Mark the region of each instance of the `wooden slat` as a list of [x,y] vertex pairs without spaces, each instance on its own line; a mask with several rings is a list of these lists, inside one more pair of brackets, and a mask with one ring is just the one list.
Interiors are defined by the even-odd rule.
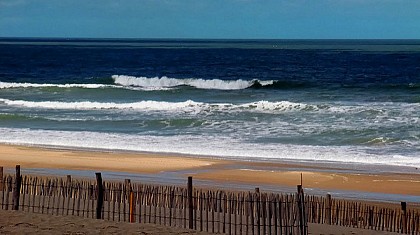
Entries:
[[[256,192],[233,192],[218,190],[200,190],[193,188],[192,206],[190,203],[188,190],[184,187],[149,185],[115,182],[105,182],[101,218],[108,220],[133,221],[130,212],[132,212],[136,222],[158,224],[182,227],[189,227],[191,221],[195,230],[217,233],[236,234],[275,234],[306,233],[307,222],[320,223],[329,223],[344,226],[394,232],[406,232],[410,234],[419,234],[420,221],[419,210],[406,207],[405,214],[401,207],[374,204],[367,202],[360,202],[333,199],[329,196],[323,197],[304,195],[277,194]],[[64,179],[52,177],[39,178],[24,175],[21,182],[19,208],[23,211],[31,211],[37,213],[60,215],[72,214],[78,216],[88,218],[95,216],[94,206],[98,195],[94,181]],[[12,209],[13,178],[9,175],[3,175],[3,191],[0,190],[1,209]],[[194,214],[190,217],[189,208],[191,208]],[[133,200],[129,201],[132,192]]]

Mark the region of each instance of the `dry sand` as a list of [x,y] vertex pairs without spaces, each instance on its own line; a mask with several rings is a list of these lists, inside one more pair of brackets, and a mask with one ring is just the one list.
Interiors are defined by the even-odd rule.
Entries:
[[163,234],[209,234],[185,229],[161,226],[153,224],[144,224],[108,221],[84,218],[73,216],[56,216],[52,215],[36,214],[28,212],[14,211],[5,211],[0,209],[0,234],[76,234],[80,235],[85,234],[148,234],[152,235]]
[[[200,232],[184,229],[171,227],[167,227],[151,224],[143,224],[107,221],[70,216],[59,216],[40,214],[36,214],[28,212],[14,211],[5,211],[0,209],[0,234],[79,234],[77,235],[86,234],[148,234],[152,235],[163,234],[209,234],[205,232]],[[353,228],[316,224],[309,224],[309,234],[325,234],[323,235],[336,234],[351,235],[355,234],[366,235],[370,234],[374,235],[378,234],[396,234],[398,233],[379,232],[368,230]]]

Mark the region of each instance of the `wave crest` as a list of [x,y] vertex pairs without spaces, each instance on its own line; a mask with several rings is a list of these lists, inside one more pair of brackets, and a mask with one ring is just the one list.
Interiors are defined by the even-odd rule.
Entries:
[[124,86],[133,86],[145,88],[170,88],[180,86],[189,86],[194,87],[200,89],[207,89],[230,90],[239,90],[248,88],[253,85],[253,81],[240,80],[232,80],[232,81],[216,79],[209,80],[201,79],[180,79],[164,77],[155,77],[151,78],[143,77],[139,77],[120,75],[113,75],[112,77],[115,83]]
[[39,101],[41,102],[32,101],[16,100],[0,99],[0,101],[8,105],[13,106],[17,106],[29,108],[61,109],[87,110],[110,109],[123,109],[146,110],[174,110],[198,106],[201,104],[190,100],[183,102],[176,102],[172,103],[168,102],[152,101],[144,101],[129,103],[100,102],[83,101],[79,102],[71,102],[49,101]]
[[[52,87],[63,88],[75,88],[96,89],[107,88],[151,91],[170,90],[185,86],[192,87],[197,89],[220,90],[262,89],[285,90],[301,89],[317,87],[321,87],[321,84],[312,83],[307,81],[296,81],[292,80],[288,81],[278,80],[245,80],[241,79],[235,80],[208,79],[194,78],[188,78],[182,79],[166,77],[139,77],[123,75],[112,75],[111,77],[95,79],[98,84],[53,84],[43,83],[45,84],[30,83],[0,82],[0,89],[25,88],[48,88]],[[348,89],[361,88],[393,90],[395,89],[404,90],[415,91],[420,89],[420,83],[411,83],[407,84],[372,84],[368,85],[354,84],[336,84],[338,88]]]
[[26,83],[16,83],[4,82],[0,82],[0,89],[22,88],[46,88],[50,87],[67,88],[81,88],[94,89],[111,87],[115,87],[115,85],[97,84],[46,84]]
[[43,101],[30,101],[18,100],[0,99],[0,104],[3,103],[9,106],[15,106],[27,108],[59,109],[78,110],[105,110],[110,109],[133,110],[145,111],[149,110],[154,111],[172,111],[195,112],[195,113],[213,111],[251,111],[264,112],[279,111],[283,112],[288,111],[311,110],[318,110],[317,106],[313,105],[283,101],[276,102],[262,101],[241,104],[223,103],[203,103],[190,100],[179,102],[151,101],[152,100],[127,103],[101,102],[82,101],[78,102]]

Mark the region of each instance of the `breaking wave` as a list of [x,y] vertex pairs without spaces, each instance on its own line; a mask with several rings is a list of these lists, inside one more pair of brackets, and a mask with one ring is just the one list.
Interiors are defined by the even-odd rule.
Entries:
[[116,87],[115,85],[99,84],[46,84],[26,83],[16,83],[4,82],[0,82],[0,89],[22,88],[46,88],[50,87],[67,88],[79,88],[94,89],[112,87]]
[[262,101],[241,104],[223,103],[205,103],[189,100],[182,102],[175,102],[153,101],[152,100],[126,103],[102,102],[93,102],[89,101],[73,102],[47,101],[32,101],[18,100],[0,99],[0,104],[3,103],[9,106],[13,106],[29,108],[59,109],[78,110],[105,110],[109,109],[128,110],[136,110],[143,111],[141,110],[170,111],[196,112],[207,111],[258,111],[262,112],[273,111],[283,111],[310,110],[318,110],[317,106],[313,105],[283,101],[276,102]]
[[0,133],[4,133],[0,138],[0,143],[27,145],[33,145],[78,148],[89,148],[93,149],[133,151],[168,153],[189,154],[205,156],[214,156],[235,159],[263,159],[305,161],[328,162],[366,164],[377,164],[414,167],[420,164],[419,158],[415,155],[396,155],[391,153],[381,154],[374,154],[367,152],[365,148],[350,146],[320,146],[298,145],[281,144],[277,143],[256,145],[251,143],[236,141],[228,136],[198,135],[186,135],[164,136],[137,135],[118,133],[109,133],[85,131],[72,131],[38,130],[26,128],[6,128],[0,127]]
[[112,77],[115,83],[124,86],[132,86],[146,88],[166,88],[182,86],[189,86],[194,87],[200,89],[207,89],[230,90],[239,90],[248,88],[253,85],[253,81],[240,80],[232,80],[232,81],[216,79],[209,80],[201,79],[180,79],[164,77],[157,77],[151,78],[143,77],[139,77],[120,75],[113,75]]
[[[192,78],[186,78],[182,79],[178,78],[162,77],[141,77],[121,75],[113,75],[105,79],[101,78],[96,79],[98,84],[46,84],[28,83],[0,82],[0,89],[23,88],[47,88],[51,87],[64,88],[76,88],[95,89],[108,88],[153,91],[178,89],[184,87],[190,87],[198,89],[215,90],[232,90],[255,89],[271,89],[275,90],[298,89],[313,88],[321,85],[308,82],[297,81],[267,80],[260,80],[256,79],[250,80],[245,80],[241,79],[235,80],[210,79]],[[419,83],[410,83],[408,84],[370,84],[366,85],[354,84],[334,84],[338,87],[345,89],[363,88],[393,90],[397,89],[413,91],[420,89]]]
[[232,80],[210,79],[212,80],[191,78],[185,79],[170,78],[165,76],[161,77],[155,77],[151,78],[145,77],[140,77],[121,75],[113,75],[112,78],[115,84],[121,85],[126,87],[128,86],[139,87],[145,89],[156,89],[154,90],[173,88],[183,86],[188,86],[200,89],[227,90],[239,90],[251,88],[256,89],[266,88],[267,89],[286,89],[303,88],[307,86],[305,83],[289,81],[276,81],[272,80],[262,81],[257,79],[251,80],[246,80],[240,79],[236,80]]

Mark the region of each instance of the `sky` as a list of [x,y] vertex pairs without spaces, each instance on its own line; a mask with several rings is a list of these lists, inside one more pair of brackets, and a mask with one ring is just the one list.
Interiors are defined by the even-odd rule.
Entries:
[[201,39],[205,38],[216,39],[420,39],[420,0],[0,0],[0,37],[53,37],[76,38],[186,38]]

